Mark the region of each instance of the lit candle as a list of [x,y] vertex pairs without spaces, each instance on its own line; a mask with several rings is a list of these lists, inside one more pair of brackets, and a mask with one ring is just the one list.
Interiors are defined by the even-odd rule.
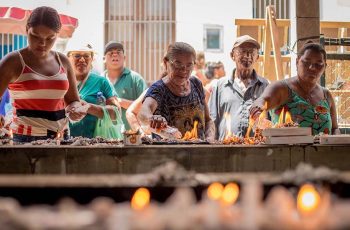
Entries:
[[140,188],[138,189],[137,189],[132,198],[131,203],[131,207],[135,210],[141,210],[148,206],[148,205],[150,202],[150,193],[148,189],[144,188]]
[[239,192],[239,188],[237,184],[235,183],[228,183],[224,188],[222,192],[221,201],[222,204],[226,206],[229,206],[234,204],[238,198]]
[[61,135],[58,131],[56,138],[56,145],[59,146],[60,144],[60,139]]
[[13,145],[13,133],[11,128],[9,131],[9,145],[13,146],[11,145]]
[[318,208],[320,204],[320,194],[316,191],[315,187],[310,184],[305,184],[300,188],[297,199],[297,207],[300,214],[306,216],[304,215],[309,215],[314,213]]

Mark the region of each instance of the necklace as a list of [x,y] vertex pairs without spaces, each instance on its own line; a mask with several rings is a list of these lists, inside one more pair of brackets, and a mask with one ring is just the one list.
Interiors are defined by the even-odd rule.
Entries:
[[305,91],[303,87],[302,87],[300,83],[299,79],[298,77],[296,81],[299,88],[300,88],[304,95],[304,97],[303,97],[307,102],[311,103],[313,97],[312,93],[311,93],[313,89],[309,92]]
[[176,94],[179,94],[181,96],[187,96],[188,93],[188,89],[189,81],[188,81],[181,85],[177,85],[170,81],[169,80],[169,84],[172,89],[172,91],[176,92]]

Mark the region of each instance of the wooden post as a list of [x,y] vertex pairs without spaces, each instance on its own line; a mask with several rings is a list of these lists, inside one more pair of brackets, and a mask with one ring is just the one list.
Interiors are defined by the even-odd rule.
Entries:
[[273,61],[274,70],[276,78],[273,80],[279,80],[284,78],[282,64],[282,59],[280,49],[279,35],[277,25],[275,14],[275,10],[274,6],[268,6],[266,9],[266,14],[264,44],[264,76],[270,78],[271,71],[270,67],[271,65],[270,61],[271,45],[272,43],[272,49],[274,54],[273,57],[274,63]]

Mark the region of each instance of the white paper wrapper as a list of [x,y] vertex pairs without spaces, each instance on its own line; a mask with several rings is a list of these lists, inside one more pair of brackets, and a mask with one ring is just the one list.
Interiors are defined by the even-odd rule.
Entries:
[[[82,105],[75,108],[75,112],[79,112],[86,113],[90,107],[90,104],[84,104],[86,105]],[[79,118],[81,119],[75,120],[71,120],[69,114],[70,116],[69,112],[66,112],[66,117],[69,119],[70,123],[74,124],[75,123],[81,121],[84,117]]]

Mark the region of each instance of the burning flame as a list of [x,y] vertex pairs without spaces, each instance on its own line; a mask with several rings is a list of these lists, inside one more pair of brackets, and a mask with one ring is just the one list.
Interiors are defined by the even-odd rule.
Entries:
[[315,187],[310,184],[305,184],[300,188],[297,199],[297,207],[299,211],[300,212],[306,214],[307,214],[312,212],[318,208],[320,204],[320,194],[316,191]]
[[225,111],[224,116],[226,123],[226,132],[225,139],[229,138],[233,136],[231,130],[231,117],[229,113],[226,112]]
[[280,114],[278,122],[278,125],[282,125],[284,122],[283,123],[284,119],[284,107],[283,107]]
[[56,139],[60,139],[61,137],[61,133],[57,133]]
[[8,133],[10,139],[14,138],[13,137],[13,132],[11,128],[9,131],[9,135]]
[[137,189],[132,198],[131,203],[131,207],[136,210],[141,210],[145,208],[150,202],[150,193],[148,189],[144,188],[141,188]]
[[215,182],[213,183],[208,187],[207,192],[208,198],[212,200],[219,200],[221,198],[224,188],[224,186],[222,184],[218,182]]
[[285,114],[285,123],[289,124],[292,123],[293,123],[293,121],[291,115],[289,111],[288,110]]
[[182,139],[183,140],[191,140],[198,139],[198,129],[197,131],[198,122],[196,119],[194,122],[194,126],[192,130],[191,131],[187,131]]
[[222,193],[222,203],[225,205],[231,205],[235,203],[238,197],[239,193],[239,188],[237,184],[235,183],[228,183],[225,187]]
[[286,127],[297,126],[297,122],[296,124],[292,119],[291,113],[289,111],[285,111],[284,107],[283,107],[280,114],[278,121],[278,123],[274,126],[278,128],[282,127]]

